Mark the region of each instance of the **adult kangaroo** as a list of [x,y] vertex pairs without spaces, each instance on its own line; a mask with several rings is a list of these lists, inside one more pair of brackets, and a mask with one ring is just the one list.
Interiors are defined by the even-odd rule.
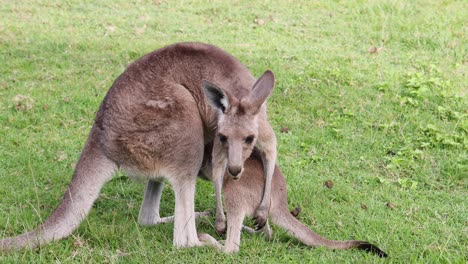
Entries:
[[[256,208],[261,201],[261,196],[260,194],[264,187],[264,179],[261,153],[255,148],[251,156],[244,164],[245,171],[242,179],[235,181],[226,174],[224,177],[224,184],[223,184],[225,207],[227,211],[227,236],[224,246],[207,234],[199,234],[200,240],[206,244],[210,244],[220,250],[227,253],[234,253],[239,251],[241,232],[242,229],[246,230],[251,233],[255,233],[257,231],[242,226],[245,216],[253,216]],[[343,241],[331,240],[322,237],[300,222],[295,216],[298,213],[289,212],[287,201],[287,188],[285,179],[278,166],[275,166],[274,174],[272,180],[272,189],[270,215],[272,222],[284,229],[292,236],[296,238],[306,245],[311,246],[324,246],[335,249],[348,249],[355,248],[371,252],[381,257],[387,257],[387,254],[376,246],[366,241],[352,240]],[[208,161],[211,159],[207,151],[205,160],[201,170],[201,176],[207,179],[211,178],[211,169]],[[268,238],[271,238],[271,230],[267,221],[263,230]]]
[[0,241],[0,251],[40,245],[69,236],[87,215],[105,182],[111,178],[115,170],[120,167],[131,177],[148,181],[139,215],[139,224],[150,225],[167,221],[159,216],[159,206],[163,184],[162,179],[166,178],[173,188],[175,196],[174,229],[173,244],[178,247],[188,247],[201,245],[196,232],[194,205],[194,198],[196,178],[202,163],[205,144],[213,143],[212,164],[217,200],[216,227],[221,231],[226,227],[221,198],[222,177],[226,169],[235,180],[242,174],[244,161],[249,157],[254,146],[262,150],[265,167],[266,181],[263,202],[257,211],[257,220],[261,226],[265,223],[268,212],[271,181],[276,160],[276,137],[267,120],[265,101],[272,91],[274,84],[273,72],[266,71],[257,81],[247,68],[232,56],[217,47],[200,43],[179,43],[155,51],[144,56],[130,65],[115,81],[102,102],[84,149],[76,166],[71,182],[60,204],[45,222],[33,231]]

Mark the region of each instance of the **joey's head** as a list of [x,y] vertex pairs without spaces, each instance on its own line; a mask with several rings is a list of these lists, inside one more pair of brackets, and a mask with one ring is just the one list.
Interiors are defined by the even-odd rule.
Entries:
[[227,91],[208,81],[203,81],[203,89],[208,100],[212,107],[219,110],[217,129],[217,133],[213,143],[219,146],[221,150],[227,158],[227,173],[236,180],[242,175],[245,160],[250,156],[257,141],[260,128],[259,125],[259,113],[267,98],[272,92],[275,82],[273,73],[267,70],[257,81],[253,86],[249,93],[241,98],[237,98],[233,96]]

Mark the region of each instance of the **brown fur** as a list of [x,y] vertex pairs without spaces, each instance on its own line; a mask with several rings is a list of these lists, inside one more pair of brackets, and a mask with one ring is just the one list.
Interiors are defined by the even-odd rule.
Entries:
[[[254,144],[261,148],[271,171],[267,178],[271,178],[273,165],[276,158],[276,138],[266,118],[266,108],[264,102],[273,89],[274,75],[268,71],[257,81],[244,65],[223,50],[210,45],[198,43],[178,43],[148,54],[133,63],[117,78],[105,97],[96,115],[96,119],[69,186],[59,206],[45,222],[34,231],[15,237],[0,240],[0,251],[35,246],[68,236],[86,216],[104,183],[109,180],[118,167],[124,168],[130,177],[148,181],[138,221],[144,226],[169,221],[159,216],[159,205],[163,183],[160,178],[167,178],[175,193],[174,236],[174,245],[179,247],[200,246],[195,227],[194,197],[196,177],[202,163],[204,146],[214,141],[212,165],[215,184],[221,182],[227,165],[231,170],[242,169],[243,163],[249,156]],[[222,210],[220,184],[217,184],[218,207],[217,224],[219,230],[224,229],[224,215]],[[220,131],[230,137],[226,144],[220,144],[218,135]],[[255,142],[246,145],[244,138],[251,134],[255,135]],[[259,221],[268,212],[260,208]],[[265,201],[269,201],[269,191],[265,192]],[[221,108],[229,103],[225,113]],[[243,111],[236,111],[241,104]]]
[[[240,237],[243,221],[246,216],[252,217],[257,207],[261,202],[261,192],[264,187],[264,182],[263,169],[261,155],[258,151],[254,150],[251,157],[245,163],[245,170],[244,175],[240,180],[235,180],[225,174],[223,188],[224,194],[225,208],[227,212],[227,236],[224,247],[213,238],[207,234],[200,234],[200,241],[210,244],[227,253],[231,253],[238,252],[240,244]],[[368,242],[353,240],[343,241],[331,240],[321,237],[299,221],[288,211],[286,181],[278,166],[276,165],[272,181],[272,189],[270,215],[269,216],[272,222],[286,230],[291,236],[295,237],[308,246],[324,246],[336,249],[345,249],[356,248],[372,252],[382,257],[387,257],[386,253]],[[271,231],[266,223],[267,236],[271,236]]]

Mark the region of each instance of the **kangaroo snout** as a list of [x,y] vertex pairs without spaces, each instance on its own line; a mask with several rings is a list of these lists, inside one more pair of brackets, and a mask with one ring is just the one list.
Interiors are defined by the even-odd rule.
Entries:
[[231,166],[227,168],[228,172],[232,178],[236,180],[240,177],[242,172],[243,172],[243,170],[242,166]]

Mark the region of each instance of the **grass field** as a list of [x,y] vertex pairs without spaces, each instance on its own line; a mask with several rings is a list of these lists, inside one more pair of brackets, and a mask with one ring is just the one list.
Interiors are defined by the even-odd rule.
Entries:
[[[258,77],[265,69],[274,70],[277,80],[276,87],[268,102],[270,119],[278,138],[278,162],[287,178],[290,207],[302,206],[301,220],[320,234],[335,239],[364,239],[375,243],[391,256],[386,261],[359,251],[336,251],[323,248],[307,248],[276,227],[273,241],[269,242],[259,236],[243,235],[240,254],[225,255],[208,248],[175,249],[172,245],[172,224],[143,228],[136,223],[144,185],[130,180],[121,172],[105,186],[89,217],[71,237],[37,249],[0,254],[0,263],[216,263],[467,263],[468,225],[467,199],[468,155],[467,83],[468,63],[467,20],[468,4],[464,1],[232,1],[125,1],[0,1],[0,237],[12,236],[32,229],[48,216],[58,204],[68,184],[97,109],[107,90],[128,64],[154,49],[179,41],[202,41],[221,47],[237,57]],[[211,183],[201,181],[197,184],[196,209],[200,211],[215,207]],[[172,190],[166,188],[161,209],[163,215],[172,215],[174,203]],[[201,220],[197,225],[198,231],[214,234],[214,218]],[[334,182],[331,190],[323,185],[326,180]]]

